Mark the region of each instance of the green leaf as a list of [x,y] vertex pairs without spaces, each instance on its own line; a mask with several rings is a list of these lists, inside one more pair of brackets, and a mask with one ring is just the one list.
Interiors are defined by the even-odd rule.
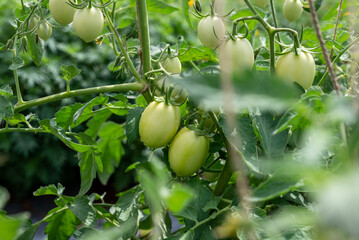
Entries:
[[87,236],[92,235],[98,235],[99,233],[95,228],[85,227],[78,229],[74,232],[73,236],[78,240],[88,240]]
[[[319,9],[321,6],[323,2],[323,0],[314,0],[314,6],[316,11],[319,10]],[[310,12],[310,10],[309,3],[308,3],[304,5],[303,8],[306,12]]]
[[140,107],[136,107],[136,108],[129,110],[126,121],[126,133],[128,141],[128,144],[130,144],[136,139],[139,134],[139,123],[141,116],[141,115],[144,110],[144,109]]
[[79,73],[80,75],[81,70],[76,67],[77,66],[69,65],[62,65],[60,72],[60,75],[64,80],[69,81],[76,77]]
[[8,85],[4,85],[0,87],[0,96],[12,96],[13,94],[12,88]]
[[0,96],[0,121],[2,121],[5,117],[7,118],[11,118],[14,114],[14,107],[9,98],[9,96]]
[[23,222],[23,219],[18,218],[14,218],[0,215],[0,239],[3,240],[14,240],[18,230]]
[[107,109],[105,110],[94,113],[93,117],[86,123],[87,128],[88,129],[84,132],[88,135],[94,138],[97,136],[98,132],[102,125],[112,114],[113,113],[109,110]]
[[76,127],[77,126],[88,119],[93,116],[94,112],[93,111],[94,106],[99,105],[103,105],[107,103],[109,99],[109,97],[105,96],[101,94],[101,95],[93,99],[84,105],[79,109],[76,112],[73,117],[73,122],[72,127]]
[[79,103],[75,103],[75,104],[64,107],[61,108],[55,115],[55,120],[59,126],[65,129],[67,129],[72,125],[73,121],[73,117],[74,115],[84,104]]
[[190,27],[193,28],[192,22],[191,22],[189,14],[189,9],[188,0],[181,0],[181,8],[182,14]]
[[41,187],[34,192],[33,195],[36,196],[53,195],[58,196],[62,196],[63,192],[65,188],[59,183],[58,184],[57,188],[56,186],[52,184],[44,187]]
[[8,121],[9,124],[13,126],[16,125],[20,124],[21,123],[25,123],[27,122],[25,116],[19,113],[15,113]]
[[39,66],[41,63],[43,55],[44,49],[44,45],[42,41],[36,40],[36,34],[27,34],[27,45],[29,52],[30,55],[36,66]]
[[12,63],[9,68],[11,70],[16,70],[24,66],[24,60],[21,58],[17,56],[16,56],[12,59]]
[[270,113],[266,112],[262,112],[258,109],[250,113],[253,123],[257,129],[259,134],[259,139],[267,156],[270,158],[274,158],[280,156],[283,152],[287,144],[288,140],[288,129],[281,132],[274,134],[279,120],[277,117],[277,119]]
[[96,158],[101,158],[95,154],[92,150],[86,152],[78,153],[80,171],[81,179],[81,184],[79,194],[81,196],[85,194],[90,188],[92,185],[93,180],[96,176],[97,166],[96,162]]
[[255,202],[260,201],[266,201],[280,196],[283,195],[288,192],[294,190],[303,185],[303,183],[296,177],[292,175],[279,174],[275,174],[267,180],[261,184],[255,189],[253,190],[251,195],[250,200]]
[[[184,55],[179,55],[179,58],[181,62],[192,61],[198,61],[203,60],[207,61],[218,62],[218,60],[216,56],[213,51],[208,48],[199,48],[191,47],[189,50],[185,49],[180,49],[180,54],[182,54]],[[184,54],[183,54],[186,50],[187,52]]]
[[16,236],[16,240],[33,240],[36,232],[38,229],[39,225],[30,225],[24,232],[17,237]]
[[122,157],[125,153],[122,145],[122,141],[125,137],[124,129],[122,125],[111,122],[105,122],[101,127],[98,134],[99,136],[98,145],[98,149],[103,153],[101,156],[102,162],[104,167],[103,172],[97,174],[102,184],[106,185],[109,178],[114,172],[116,167],[118,167]]
[[45,234],[48,234],[48,239],[57,240],[68,240],[72,234],[73,234],[76,229],[76,227],[79,223],[75,215],[71,210],[67,209],[67,210],[61,212],[55,215],[55,217],[49,223],[46,227],[45,232]]
[[190,200],[194,197],[194,193],[191,189],[187,187],[177,183],[178,184],[173,184],[171,189],[168,192],[165,197],[165,201],[167,206],[168,206],[169,210],[175,213],[179,212],[187,206]]
[[148,0],[147,3],[147,8],[149,12],[151,12],[161,14],[169,14],[173,12],[178,11],[179,9],[175,7],[170,5],[167,3],[163,1],[157,0]]
[[73,204],[70,205],[69,208],[76,216],[81,222],[87,226],[94,227],[96,226],[96,214],[93,208],[89,205],[89,201],[86,197],[82,196],[83,197],[76,198]]
[[93,148],[95,146],[93,145],[86,145],[73,142],[73,141],[70,137],[66,136],[66,134],[64,130],[56,124],[55,120],[51,119],[52,120],[46,119],[39,122],[42,128],[49,132],[53,134],[57,137],[65,144],[70,148],[78,152],[85,152]]

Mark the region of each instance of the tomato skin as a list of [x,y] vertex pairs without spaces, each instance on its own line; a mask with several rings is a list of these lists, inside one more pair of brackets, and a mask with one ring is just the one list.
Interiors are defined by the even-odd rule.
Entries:
[[157,148],[164,147],[169,144],[172,139],[176,134],[180,124],[181,116],[180,110],[178,106],[167,105],[163,102],[158,102],[152,101],[146,108],[142,114],[139,124],[139,132],[141,141],[149,148]]
[[162,66],[168,73],[179,74],[181,73],[181,69],[182,69],[181,63],[178,57],[172,57],[174,58],[166,57],[162,63]]
[[102,13],[100,9],[95,7],[90,7],[92,8],[85,7],[85,8],[76,10],[75,13],[73,21],[75,31],[80,38],[87,42],[89,42],[96,39],[101,33],[103,28],[104,22],[104,18]]
[[52,33],[52,29],[51,25],[46,22],[47,21],[42,21],[39,25],[36,32],[37,34],[41,39],[45,41],[49,39],[51,37]]
[[254,64],[254,54],[253,49],[251,45],[247,39],[243,39],[237,38],[236,40],[230,39],[224,42],[222,46],[222,50],[220,53],[220,65],[223,70],[225,64],[233,64],[231,67],[233,71],[242,72],[252,68]]
[[256,0],[255,2],[257,3],[255,4],[263,8],[267,6],[270,0]]
[[[49,3],[49,9],[52,16],[55,20],[57,22],[61,24],[62,25],[66,25],[72,22],[76,9],[71,6],[68,4],[66,4],[70,1],[66,0],[50,0]],[[74,1],[75,3],[77,2],[75,1]]]
[[313,58],[310,53],[301,52],[298,56],[293,52],[289,52],[289,53],[279,56],[276,65],[276,75],[281,78],[288,81],[292,82],[296,82],[300,85],[305,89],[308,89],[312,84],[314,80],[315,74],[315,63]]
[[300,0],[286,0],[283,6],[283,13],[286,19],[291,22],[295,21],[300,18],[301,15],[303,11],[303,5]]
[[204,46],[212,49],[216,48],[221,42],[224,38],[225,34],[225,27],[223,22],[219,17],[215,16],[209,16],[204,18],[199,22],[198,29],[198,36],[200,40]]
[[195,133],[195,131],[191,130],[184,126],[177,134],[174,138],[170,145],[169,150],[168,156],[171,169],[179,176],[189,176],[198,171],[205,161],[208,154],[210,144],[210,140],[204,136],[200,136]]

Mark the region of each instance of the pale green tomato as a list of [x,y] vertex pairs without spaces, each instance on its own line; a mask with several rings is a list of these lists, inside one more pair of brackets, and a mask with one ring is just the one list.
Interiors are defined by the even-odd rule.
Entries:
[[29,30],[33,30],[36,25],[37,25],[40,20],[39,16],[35,14],[29,19],[29,20],[27,29]]
[[87,42],[89,42],[96,39],[101,33],[103,28],[104,22],[104,18],[102,13],[100,9],[95,7],[90,7],[92,8],[85,7],[85,8],[76,10],[73,21],[75,31],[78,36],[82,39]]
[[36,32],[37,34],[41,39],[45,41],[49,39],[51,37],[52,33],[52,29],[51,25],[46,22],[47,21],[42,21],[39,25]]
[[252,68],[254,63],[254,54],[253,49],[251,45],[247,39],[242,39],[238,38],[235,40],[229,39],[223,43],[222,48],[220,52],[220,65],[222,69],[226,67],[230,64],[233,71],[240,72],[247,70]]
[[270,0],[256,0],[255,2],[257,3],[255,4],[263,8],[267,6]]
[[[76,9],[71,6],[68,3],[70,2],[67,0],[50,0],[49,3],[49,9],[51,14],[55,20],[57,22],[61,24],[62,25],[66,25],[72,22]],[[75,1],[74,1],[75,3],[77,2]]]
[[283,13],[286,19],[291,22],[295,21],[300,18],[301,15],[303,11],[303,5],[300,0],[286,0],[283,6]]
[[216,48],[221,42],[224,38],[225,34],[225,27],[223,22],[219,17],[215,16],[209,16],[204,18],[199,22],[198,29],[198,36],[200,40],[204,46],[212,49]]
[[312,84],[314,80],[315,74],[315,63],[313,58],[310,53],[301,52],[298,56],[293,52],[288,53],[280,56],[276,63],[276,75],[281,78],[288,81],[292,82],[296,82],[300,85],[305,89],[308,89]]
[[205,161],[209,151],[210,142],[209,138],[202,136],[197,135],[194,131],[184,127],[177,133],[170,145],[169,150],[168,156],[171,169],[179,176],[189,176],[193,174],[198,171]]
[[187,100],[188,96],[188,92],[185,88],[179,87],[181,86],[176,85],[173,90],[171,94],[171,100],[172,100],[176,103],[181,105]]
[[178,57],[172,57],[174,58],[166,57],[162,63],[162,66],[168,73],[179,74],[181,73],[181,63]]
[[140,119],[139,126],[139,133],[141,141],[149,148],[157,148],[164,147],[169,144],[177,132],[180,124],[181,116],[179,107],[169,104],[167,105],[163,102],[158,102],[152,101],[146,108],[142,114]]

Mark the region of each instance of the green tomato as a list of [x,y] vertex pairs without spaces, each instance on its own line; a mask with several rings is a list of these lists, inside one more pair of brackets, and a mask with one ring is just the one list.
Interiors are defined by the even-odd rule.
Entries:
[[302,0],[286,0],[283,6],[283,13],[286,19],[291,22],[295,21],[300,18],[301,15],[303,11],[303,5],[301,1]]
[[47,21],[42,21],[39,25],[36,32],[37,34],[41,39],[45,41],[49,39],[51,37],[52,33],[52,29],[51,25],[46,22]]
[[172,100],[176,103],[181,105],[187,100],[188,96],[189,95],[187,90],[186,89],[181,87],[177,85],[176,85],[173,90],[171,94],[171,100]]
[[205,161],[209,151],[210,142],[209,138],[202,136],[197,135],[194,131],[184,127],[177,134],[174,138],[170,145],[169,150],[168,156],[171,169],[179,176],[189,176],[193,174],[198,171]]
[[39,16],[35,14],[29,19],[29,20],[27,29],[29,30],[33,30],[36,26],[40,20]]
[[220,65],[222,69],[229,64],[233,65],[231,67],[233,71],[242,72],[252,68],[254,63],[254,54],[253,49],[251,45],[247,39],[243,39],[237,38],[236,40],[230,39],[223,43],[222,50],[220,53]]
[[102,13],[100,9],[95,7],[90,7],[92,8],[84,7],[86,8],[76,10],[73,21],[75,31],[80,38],[87,42],[89,42],[96,39],[101,33],[103,28],[104,22],[104,18]]
[[157,148],[164,147],[169,144],[177,132],[180,124],[181,116],[179,107],[170,105],[170,104],[167,105],[163,102],[158,102],[152,101],[146,108],[142,114],[139,124],[139,133],[141,141],[149,148]]
[[255,2],[257,3],[255,4],[263,8],[267,6],[270,0],[256,0]]
[[174,58],[166,57],[162,63],[163,68],[169,73],[178,74],[182,73],[181,72],[181,67],[182,69],[181,63],[178,57],[172,57]]
[[219,17],[215,16],[209,16],[204,18],[199,22],[198,29],[198,36],[200,40],[204,46],[212,49],[216,48],[221,42],[224,38],[225,34],[225,27],[223,22]]
[[315,74],[315,63],[313,58],[311,54],[309,53],[302,52],[298,55],[295,54],[295,52],[290,52],[280,56],[276,63],[276,75],[281,78],[288,81],[292,82],[296,82],[300,85],[305,89],[308,89],[312,84],[314,80]]
[[[57,22],[61,24],[62,25],[66,25],[72,22],[73,20],[76,9],[74,8],[68,4],[70,2],[67,0],[50,0],[49,3],[49,9],[52,16],[55,20]],[[75,3],[77,2],[75,1],[74,1]]]

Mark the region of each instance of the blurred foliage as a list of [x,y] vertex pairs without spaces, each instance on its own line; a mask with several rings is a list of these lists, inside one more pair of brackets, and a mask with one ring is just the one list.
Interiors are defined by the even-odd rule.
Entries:
[[[189,101],[181,107],[181,126],[197,124],[203,119],[203,106],[214,112],[218,118],[214,127],[210,126],[212,137],[209,156],[204,167],[195,176],[180,178],[171,171],[167,157],[168,147],[151,152],[143,146],[138,137],[138,122],[146,103],[143,97],[133,91],[123,94],[109,93],[71,98],[31,108],[13,116],[11,111],[14,103],[13,72],[8,69],[12,62],[10,52],[1,52],[1,108],[6,110],[0,117],[9,117],[11,125],[21,127],[28,125],[42,129],[40,133],[5,133],[0,135],[0,197],[0,208],[4,207],[9,198],[9,193],[16,198],[26,198],[33,190],[36,197],[54,195],[56,208],[50,210],[45,218],[36,223],[29,222],[26,215],[8,216],[5,211],[0,210],[0,239],[32,239],[40,224],[47,222],[45,232],[49,238],[69,239],[72,235],[79,239],[109,239],[147,237],[145,230],[155,239],[216,239],[220,236],[245,239],[252,233],[259,239],[359,239],[359,233],[355,225],[358,221],[359,100],[352,80],[359,76],[354,70],[358,63],[350,51],[341,52],[359,35],[352,29],[353,19],[358,23],[358,17],[351,8],[359,7],[359,2],[344,2],[336,40],[332,40],[337,12],[338,1],[325,0],[319,11],[320,26],[327,46],[333,57],[341,55],[335,67],[343,95],[336,95],[328,76],[321,87],[317,85],[326,69],[309,13],[305,12],[297,22],[289,23],[281,14],[282,1],[274,1],[280,27],[290,27],[302,33],[303,45],[313,52],[317,68],[314,85],[305,91],[296,84],[289,84],[268,74],[269,68],[268,37],[257,21],[248,21],[249,34],[247,38],[257,53],[253,71],[233,75],[231,103],[224,97],[229,93],[223,93],[216,52],[202,47],[196,36],[196,28],[199,20],[187,14],[188,1],[170,1],[148,0],[152,58],[157,59],[167,43],[174,50],[177,45],[183,67],[182,78],[169,78],[168,82],[183,86],[189,93]],[[72,78],[71,89],[76,89],[122,83],[129,83],[133,81],[125,63],[114,53],[111,39],[106,37],[96,43],[85,43],[76,37],[71,26],[59,27],[50,17],[50,22],[56,26],[52,36],[45,44],[41,64],[37,66],[27,52],[21,51],[19,55],[24,61],[24,67],[17,69],[24,99],[28,100],[66,91],[66,81],[61,77]],[[209,168],[214,174],[226,167],[229,156],[228,144],[240,156],[244,164],[250,187],[249,201],[254,211],[244,217],[236,187],[237,172],[232,175],[221,196],[215,196],[212,191],[221,178],[216,175],[211,179],[204,177]],[[125,41],[136,69],[140,64],[137,52],[139,44],[135,11],[135,0],[117,2],[118,13],[115,20],[119,32]],[[3,34],[0,39],[3,44],[14,34],[10,23],[20,12],[13,10],[21,4],[0,0],[0,29]],[[239,17],[252,15],[243,1],[228,1],[224,14],[234,9],[227,18],[233,20]],[[109,185],[118,192],[116,202],[106,203],[106,196],[90,190],[96,183],[96,177],[102,185]],[[228,117],[222,109],[228,103],[236,121],[233,126],[228,126]],[[273,18],[268,7],[255,9],[272,25]],[[289,46],[293,40],[289,34],[281,32],[280,39]],[[209,1],[201,0],[203,13],[210,12]],[[102,229],[96,228],[98,218],[106,220]],[[175,230],[174,218],[182,226]],[[76,194],[64,194],[65,187]],[[277,43],[275,52],[283,51]],[[225,25],[230,29],[231,24],[228,20]],[[104,36],[110,32],[107,28],[103,32]],[[229,142],[237,137],[239,142]]]

